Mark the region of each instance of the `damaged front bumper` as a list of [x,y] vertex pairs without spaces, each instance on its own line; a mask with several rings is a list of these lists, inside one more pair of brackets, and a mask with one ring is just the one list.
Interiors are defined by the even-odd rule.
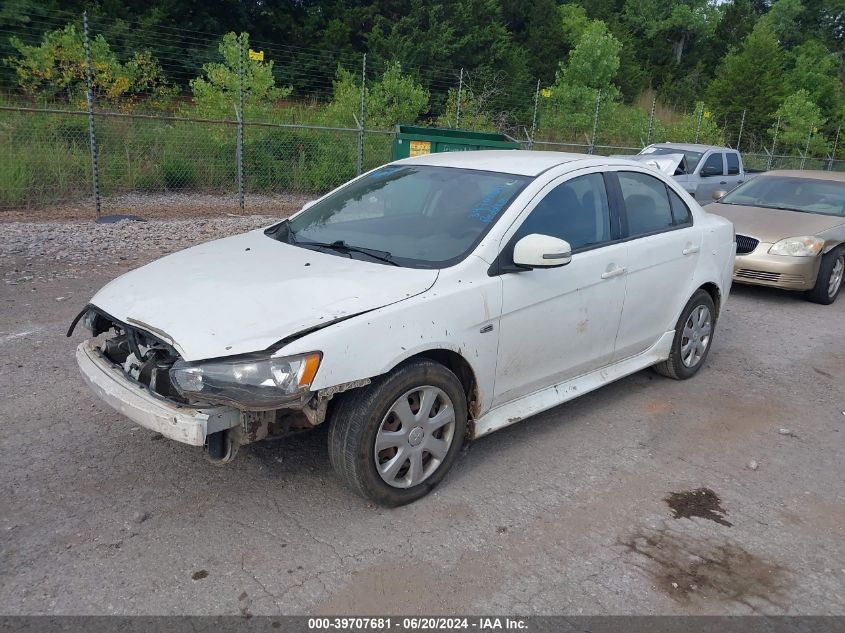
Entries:
[[159,433],[170,439],[195,446],[203,446],[208,435],[241,425],[241,412],[233,407],[215,406],[196,408],[171,402],[155,395],[143,385],[128,379],[122,370],[102,355],[93,340],[87,340],[77,347],[76,358],[83,377],[90,388],[97,396],[121,414],[143,427]]

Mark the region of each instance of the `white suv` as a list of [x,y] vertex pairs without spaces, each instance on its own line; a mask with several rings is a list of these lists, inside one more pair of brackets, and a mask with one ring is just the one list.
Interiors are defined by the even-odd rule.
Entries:
[[131,420],[175,440],[204,447],[210,461],[229,462],[242,444],[329,424],[329,458],[341,479],[358,492],[386,506],[407,503],[431,491],[454,463],[463,442],[489,433],[649,366],[678,380],[692,376],[702,367],[730,287],[735,248],[732,224],[706,212],[672,179],[630,161],[551,152],[486,151],[427,155],[399,161],[362,175],[272,227],[186,249],[121,276],[96,294],[71,327],[81,319],[94,336],[77,347],[77,359],[85,379],[96,394]]

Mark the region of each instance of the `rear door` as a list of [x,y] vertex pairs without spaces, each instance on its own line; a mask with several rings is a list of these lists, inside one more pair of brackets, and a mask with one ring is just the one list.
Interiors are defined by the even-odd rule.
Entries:
[[694,225],[690,209],[673,189],[656,177],[646,173],[622,170],[615,172],[616,193],[621,200],[623,235],[627,238],[628,252],[626,296],[613,360],[620,360],[644,351],[656,343],[662,334],[674,328],[677,317],[690,295],[693,277],[701,245],[701,231]]
[[725,180],[727,184],[724,186],[723,190],[730,191],[743,182],[744,178],[743,174],[741,172],[741,162],[738,152],[733,151],[725,152],[726,168],[726,176]]

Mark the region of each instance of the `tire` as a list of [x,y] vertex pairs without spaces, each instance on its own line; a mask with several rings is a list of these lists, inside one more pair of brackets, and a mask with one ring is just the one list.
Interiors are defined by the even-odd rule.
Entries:
[[815,287],[804,295],[808,300],[823,305],[830,305],[835,301],[843,286],[843,276],[845,269],[845,248],[841,246],[823,255]]
[[[331,463],[341,480],[355,492],[383,506],[394,507],[409,503],[427,494],[441,481],[458,457],[467,427],[467,404],[464,389],[456,375],[443,365],[427,359],[418,359],[399,366],[390,374],[377,378],[368,386],[342,395],[330,418],[328,444]],[[428,407],[428,413],[433,415],[424,415],[423,407]],[[377,437],[382,448],[376,451]]]
[[[684,308],[676,326],[670,354],[668,359],[654,366],[653,370],[662,375],[677,380],[685,380],[695,375],[704,364],[711,348],[717,319],[714,302],[710,294],[703,290],[697,290]],[[700,318],[702,314],[706,315],[706,321],[709,327],[702,326]],[[706,341],[703,334],[706,330]]]

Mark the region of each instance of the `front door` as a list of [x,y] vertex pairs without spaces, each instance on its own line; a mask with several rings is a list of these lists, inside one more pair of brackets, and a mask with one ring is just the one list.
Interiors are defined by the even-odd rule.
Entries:
[[705,205],[713,201],[713,192],[720,190],[725,190],[727,186],[727,179],[725,175],[724,156],[722,152],[712,152],[704,161],[699,170],[699,182],[696,188],[695,197],[699,204]]
[[619,242],[618,217],[611,218],[604,178],[600,172],[588,173],[576,176],[568,175],[550,183],[518,220],[518,228],[505,237],[502,258],[510,262],[514,243],[529,233],[549,235],[568,241],[573,249],[572,262],[559,268],[544,268],[504,273],[503,278],[503,307],[500,325],[500,338],[493,407],[605,365],[611,361],[625,293],[627,256],[627,245]]

